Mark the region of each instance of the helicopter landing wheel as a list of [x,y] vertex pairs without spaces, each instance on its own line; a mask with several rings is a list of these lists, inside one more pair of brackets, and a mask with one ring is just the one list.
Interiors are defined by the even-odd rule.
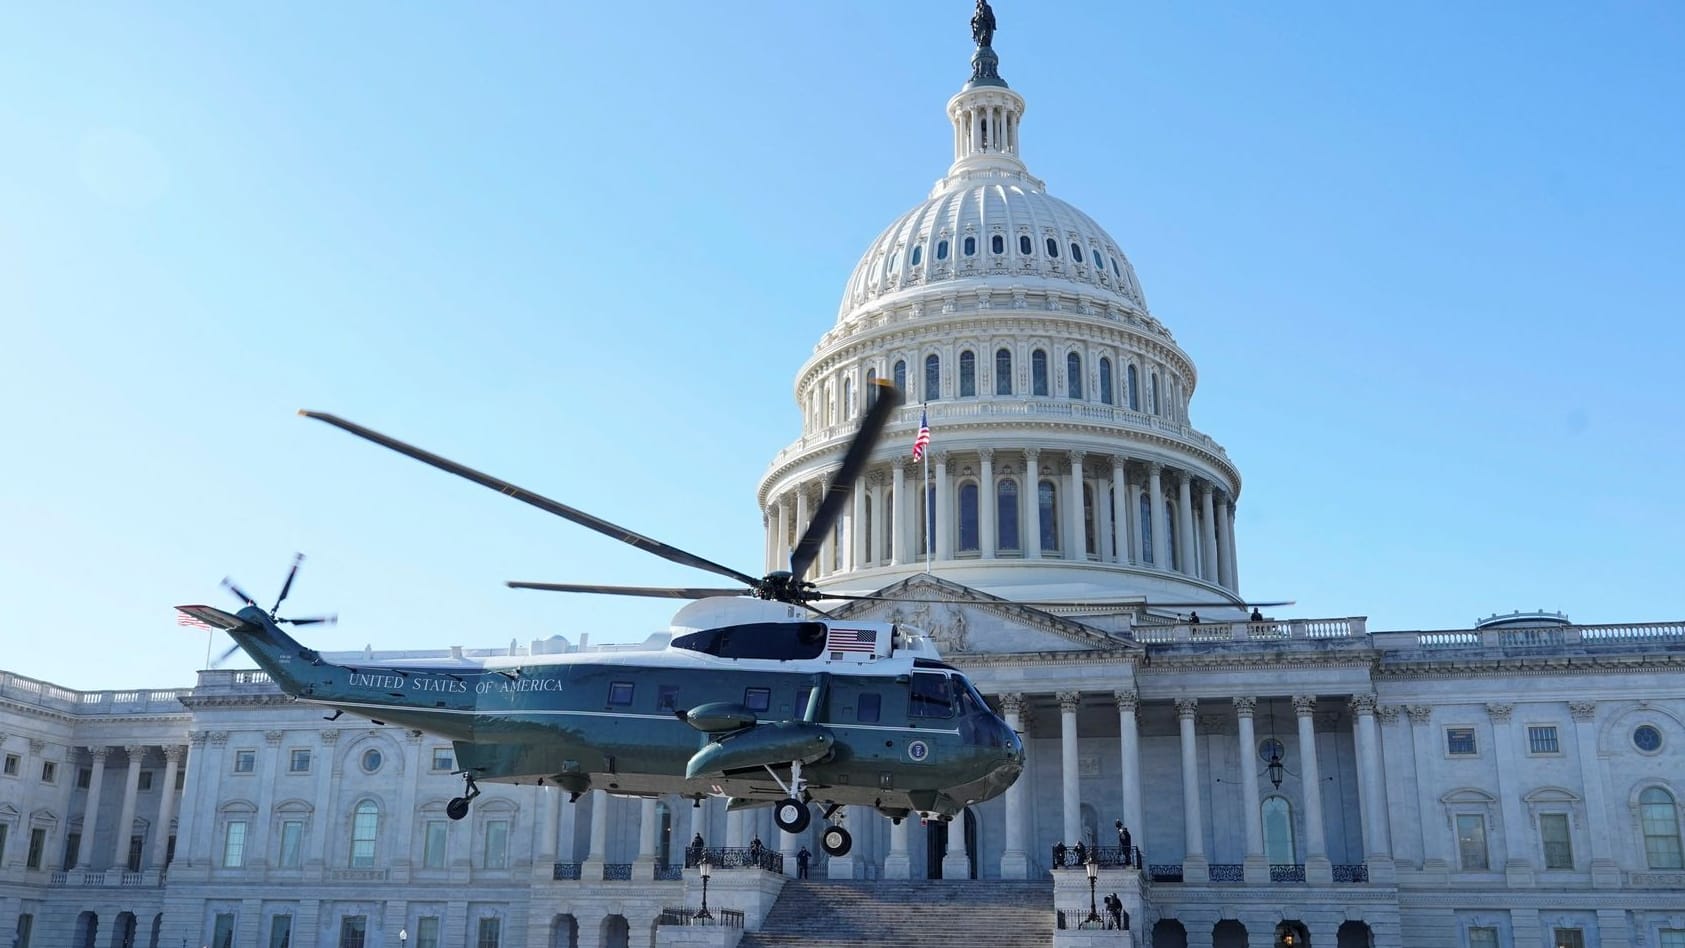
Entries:
[[450,800],[446,808],[446,814],[452,821],[459,821],[467,815],[470,807],[469,800],[463,797],[458,797]]
[[820,843],[822,848],[829,856],[840,857],[847,855],[851,849],[852,843],[851,836],[845,828],[833,825],[827,827],[820,836]]
[[791,796],[777,803],[774,810],[774,819],[780,829],[791,834],[800,834],[810,825],[811,814],[806,804]]

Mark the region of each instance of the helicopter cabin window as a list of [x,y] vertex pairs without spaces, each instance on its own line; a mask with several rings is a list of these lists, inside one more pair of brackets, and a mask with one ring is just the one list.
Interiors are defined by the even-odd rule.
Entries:
[[946,674],[914,674],[911,689],[910,716],[917,718],[946,718],[954,716],[954,701],[950,679]]
[[857,720],[862,723],[875,723],[880,720],[881,710],[881,695],[876,693],[861,693],[857,699]]
[[744,705],[750,712],[766,712],[771,708],[770,688],[760,687],[750,687],[745,689]]
[[634,684],[630,682],[612,682],[609,687],[608,698],[608,705],[622,707],[631,705],[633,701],[634,689]]
[[817,622],[768,622],[728,626],[689,633],[673,638],[672,647],[710,654],[721,658],[789,660],[818,658],[822,653],[826,642],[826,626]]
[[678,685],[661,685],[658,692],[657,711],[672,711],[676,710],[677,703]]

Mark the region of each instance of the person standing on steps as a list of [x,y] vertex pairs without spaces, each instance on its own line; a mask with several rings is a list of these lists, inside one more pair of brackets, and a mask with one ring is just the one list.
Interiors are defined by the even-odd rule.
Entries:
[[1132,861],[1132,841],[1130,832],[1120,819],[1114,822],[1117,832],[1122,865],[1126,867],[1130,866]]
[[798,870],[797,879],[805,879],[809,878],[809,869],[811,853],[804,845],[798,852],[796,856]]

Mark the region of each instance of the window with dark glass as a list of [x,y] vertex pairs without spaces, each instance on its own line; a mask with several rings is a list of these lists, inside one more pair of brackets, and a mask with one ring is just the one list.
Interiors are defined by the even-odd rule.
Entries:
[[[92,776],[92,772],[91,768],[79,768],[77,772],[76,789],[86,790],[90,788]],[[252,752],[246,751],[237,753],[249,754]],[[236,769],[238,773],[238,756],[237,759]]]
[[946,674],[915,673],[912,678],[909,713],[913,718],[946,718],[953,716],[954,702],[950,679]]
[[1012,356],[1010,350],[1003,348],[999,348],[995,356],[995,395],[1012,395]]
[[702,630],[677,636],[671,642],[672,647],[711,654],[721,658],[800,659],[815,658],[821,654],[826,641],[826,626],[817,622],[803,622],[792,629],[790,622],[776,623],[748,623]]
[[958,552],[976,552],[980,550],[978,513],[979,490],[977,483],[968,481],[960,486],[958,493]]
[[1160,415],[1160,396],[1159,377],[1156,371],[1151,374],[1150,409],[1152,414],[1156,415]]
[[1048,361],[1046,352],[1041,349],[1037,349],[1032,352],[1032,394],[1036,396],[1047,396],[1049,391],[1048,368]]
[[485,823],[483,830],[483,846],[482,859],[483,867],[489,869],[498,869],[507,868],[509,826],[508,820],[491,820]]
[[894,364],[893,373],[893,383],[896,389],[903,393],[907,393],[907,368],[905,360],[899,360]]
[[435,747],[432,751],[432,760],[431,769],[435,771],[449,771],[454,769],[454,752],[452,747]]
[[1662,736],[1660,730],[1651,724],[1643,724],[1635,728],[1632,735],[1633,744],[1641,751],[1647,753],[1653,753],[1659,750],[1662,744]]
[[1475,731],[1472,727],[1454,727],[1446,729],[1446,753],[1451,756],[1473,756],[1477,754]]
[[295,748],[290,750],[289,757],[289,773],[304,773],[310,771],[311,761],[311,751],[307,748]]
[[479,919],[477,937],[476,948],[500,948],[501,942],[501,919],[496,917],[483,917]]
[[1489,869],[1485,821],[1483,816],[1476,814],[1458,814],[1455,818],[1455,824],[1461,868],[1466,871]]
[[223,868],[238,868],[243,866],[243,856],[248,824],[243,820],[232,820],[225,825],[222,864]]
[[676,710],[678,690],[678,685],[659,685],[658,690],[657,711],[672,711]]
[[341,917],[340,935],[338,948],[366,948],[367,916],[361,915]]
[[922,261],[922,245],[914,245],[910,253],[909,263],[911,267],[916,267],[920,265]]
[[1574,867],[1568,815],[1564,813],[1544,813],[1539,815],[1539,825],[1544,858],[1544,868],[1548,870],[1572,870]]
[[1110,405],[1114,404],[1114,392],[1112,363],[1109,357],[1102,357],[1099,363],[1100,385],[1100,400],[1105,404]]
[[50,784],[56,782],[56,763],[52,761],[43,761],[41,771],[41,781]]
[[1553,928],[1552,943],[1558,948],[1585,948],[1584,933],[1582,929],[1576,928]]
[[1129,365],[1126,372],[1127,396],[1129,410],[1140,411],[1138,376],[1136,365]]
[[1057,240],[1052,237],[1047,237],[1045,242],[1048,258],[1057,259],[1059,255],[1059,246]]
[[1653,786],[1642,791],[1639,797],[1640,823],[1645,847],[1647,866],[1651,869],[1678,870],[1685,867],[1685,854],[1682,850],[1676,800],[1669,791],[1659,786]]
[[1000,481],[997,488],[997,527],[998,537],[997,548],[1002,551],[1022,551],[1019,524],[1019,501],[1018,486],[1015,480],[1008,478]]
[[959,397],[974,397],[976,393],[976,355],[968,350],[961,353],[959,359]]
[[144,842],[144,837],[139,835],[131,835],[126,862],[127,869],[131,872],[141,872],[141,861]]
[[378,840],[379,818],[379,806],[372,801],[364,800],[357,805],[354,812],[350,856],[350,866],[359,868],[372,867],[376,864],[376,852]]
[[1021,255],[1027,256],[1033,254],[1033,244],[1031,238],[1027,235],[1020,235],[1019,246]]
[[440,934],[441,920],[439,916],[423,916],[417,920],[416,948],[440,948]]
[[1079,400],[1083,398],[1083,378],[1081,356],[1074,352],[1067,355],[1067,385],[1069,398]]
[[429,820],[424,823],[423,867],[433,869],[445,869],[448,850],[448,822],[444,820]]
[[302,837],[304,825],[303,820],[288,820],[282,822],[279,859],[279,865],[284,868],[297,868],[300,864]]
[[146,792],[153,789],[154,781],[154,771],[148,770],[143,770],[138,774],[137,791],[142,792]]
[[1167,499],[1164,504],[1164,522],[1167,527],[1165,532],[1167,541],[1167,561],[1166,568],[1174,570],[1183,567],[1182,554],[1179,547],[1178,536],[1178,530],[1173,525],[1177,523],[1175,508],[1173,502]]
[[1116,258],[1111,258],[1111,266],[1116,276],[1121,280],[1121,275]]
[[[234,936],[235,918],[234,913],[218,913],[214,918],[211,948],[232,948]],[[363,948],[359,944],[356,948]]]
[[968,257],[976,255],[976,240],[974,236],[968,236],[963,239],[962,248],[963,254]]
[[1142,556],[1145,563],[1150,565],[1154,564],[1154,543],[1150,500],[1147,492],[1143,490],[1140,494],[1139,503],[1139,520],[1142,545]]
[[1004,253],[1004,236],[997,234],[992,236],[991,241],[991,250],[993,254],[999,255]]
[[1084,483],[1083,490],[1084,507],[1083,512],[1085,539],[1085,549],[1090,557],[1097,557],[1099,549],[1097,539],[1097,527],[1095,516],[1096,507],[1092,487]]
[[268,948],[289,948],[292,923],[292,914],[280,914],[272,917],[271,921]]
[[881,695],[877,693],[861,693],[857,698],[856,706],[857,710],[857,720],[862,723],[875,723],[880,720],[881,710]]
[[247,774],[255,772],[255,750],[237,750],[235,754],[233,771],[236,773]]
[[747,709],[752,712],[764,712],[770,709],[771,701],[771,692],[769,688],[763,687],[749,687],[745,689],[744,704]]
[[7,776],[17,776],[20,770],[21,759],[19,755],[15,754],[6,754],[4,760],[4,766],[3,773]]
[[1057,552],[1060,548],[1058,530],[1057,492],[1055,484],[1050,480],[1040,480],[1038,487],[1038,501],[1041,550],[1045,552]]
[[1100,250],[1096,247],[1091,247],[1091,256],[1095,267],[1097,271],[1103,271],[1106,266],[1106,259]]
[[878,395],[879,386],[876,384],[877,380],[877,376],[875,368],[868,368],[866,372],[866,383],[865,394],[866,408],[871,408],[876,402]]
[[949,258],[949,240],[943,239],[938,242],[936,249],[935,256],[938,261],[943,261]]
[[1556,726],[1528,726],[1529,754],[1556,754],[1560,752],[1558,733]]
[[924,365],[924,401],[940,400],[940,356],[932,354],[926,357]]
[[629,682],[611,682],[608,693],[608,706],[630,706],[633,702],[635,683]]
[[1073,262],[1080,264],[1083,263],[1083,256],[1081,248],[1075,241],[1070,244],[1070,251]]
[[26,856],[26,869],[38,869],[42,867],[46,837],[46,830],[42,828],[31,828],[29,847]]

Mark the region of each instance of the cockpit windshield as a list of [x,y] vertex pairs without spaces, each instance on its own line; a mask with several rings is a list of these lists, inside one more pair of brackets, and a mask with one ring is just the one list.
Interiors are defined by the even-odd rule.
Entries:
[[703,630],[675,637],[671,643],[672,647],[708,654],[723,658],[789,660],[818,658],[822,653],[827,639],[826,626],[818,622],[768,622],[742,624]]

